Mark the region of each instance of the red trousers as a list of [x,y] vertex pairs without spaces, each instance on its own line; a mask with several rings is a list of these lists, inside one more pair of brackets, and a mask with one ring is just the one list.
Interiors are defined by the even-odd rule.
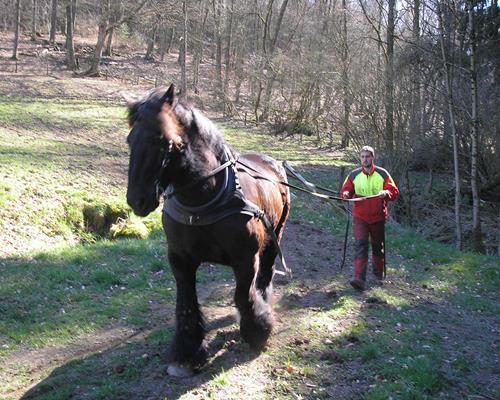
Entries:
[[384,220],[370,224],[359,218],[353,217],[354,247],[354,278],[362,281],[366,281],[366,272],[368,261],[368,245],[369,237],[371,240],[373,273],[377,279],[384,279],[384,252],[385,222]]

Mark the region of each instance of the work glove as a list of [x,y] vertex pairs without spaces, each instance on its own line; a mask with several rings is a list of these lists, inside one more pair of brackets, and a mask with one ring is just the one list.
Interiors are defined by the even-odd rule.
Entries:
[[385,199],[386,198],[390,199],[390,192],[387,190],[381,190],[378,194],[378,195],[381,199]]

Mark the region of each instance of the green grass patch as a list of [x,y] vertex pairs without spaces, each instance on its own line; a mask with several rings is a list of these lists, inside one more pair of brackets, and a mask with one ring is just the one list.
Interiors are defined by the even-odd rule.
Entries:
[[139,325],[150,315],[149,301],[172,304],[174,291],[164,289],[175,286],[168,265],[164,260],[165,270],[160,276],[149,268],[149,261],[164,257],[162,241],[121,240],[114,242],[102,241],[97,243],[64,248],[57,251],[44,253],[31,259],[4,259],[0,279],[0,308],[2,312],[0,323],[0,331],[6,333],[6,343],[10,352],[20,345],[28,347],[38,347],[53,343],[67,343],[82,335],[121,321]]
[[330,317],[335,318],[339,318],[345,316],[349,312],[358,308],[359,308],[359,304],[350,296],[343,296],[338,299],[331,307],[327,314]]

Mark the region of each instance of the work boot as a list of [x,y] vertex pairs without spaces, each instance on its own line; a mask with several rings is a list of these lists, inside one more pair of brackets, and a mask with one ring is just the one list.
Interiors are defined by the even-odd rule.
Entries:
[[376,284],[381,285],[383,284],[384,276],[384,258],[379,256],[373,256],[372,259],[373,269],[373,273],[375,280]]
[[377,277],[376,276],[373,282],[374,285],[377,286],[383,286],[384,282],[383,283],[383,279],[380,279]]
[[364,291],[365,289],[365,283],[363,280],[357,279],[353,279],[348,283],[355,289],[359,291]]

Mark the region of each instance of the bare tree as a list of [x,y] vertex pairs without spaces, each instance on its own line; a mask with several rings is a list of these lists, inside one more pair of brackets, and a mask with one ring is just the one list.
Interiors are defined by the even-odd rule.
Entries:
[[77,64],[75,56],[73,36],[74,33],[73,30],[74,25],[73,20],[74,13],[73,12],[74,0],[65,0],[66,6],[66,64],[69,70],[74,70],[77,68]]
[[95,46],[93,58],[92,58],[90,67],[84,75],[91,76],[96,76],[100,75],[99,67],[101,59],[106,36],[107,32],[110,27],[108,25],[110,14],[110,0],[104,0],[100,2],[100,16],[98,26],[98,34],[96,46]]
[[449,60],[445,48],[445,30],[443,18],[443,13],[441,0],[437,0],[437,10],[439,26],[439,40],[440,44],[443,68],[445,76],[445,84],[447,96],[447,103],[451,129],[452,133],[453,147],[454,178],[455,182],[455,242],[456,248],[460,250],[462,247],[462,237],[461,214],[460,215],[461,205],[460,174],[459,169],[458,139],[457,137],[454,106],[453,99],[453,89],[451,78],[450,69],[452,64]]
[[343,132],[341,144],[342,149],[348,147],[349,143],[349,128],[350,110],[349,79],[348,43],[347,18],[348,11],[347,8],[347,0],[342,0],[342,33],[341,46],[342,50],[341,54],[342,72],[342,90],[344,114],[343,115]]
[[187,6],[186,4],[187,0],[183,0],[182,8],[183,14],[183,31],[182,48],[181,71],[181,97],[185,99],[187,98],[187,78],[186,74],[187,74],[186,70],[187,66],[186,60],[187,54],[187,46],[188,24],[188,17]]
[[217,93],[220,94],[223,92],[222,75],[222,19],[223,9],[224,5],[223,0],[212,0],[212,7],[214,22],[215,30],[214,32],[216,44],[216,55],[215,59],[216,65],[216,71]]
[[16,0],[15,16],[14,37],[13,54],[11,58],[13,60],[18,60],[18,46],[19,42],[20,26],[20,17],[21,13],[20,8],[20,0]]
[[226,47],[224,65],[225,63],[225,71],[223,88],[224,98],[224,105],[227,100],[227,95],[229,82],[229,78],[231,73],[231,62],[232,40],[233,26],[234,4],[234,0],[230,0],[230,5],[227,11],[226,28]]
[[32,40],[36,40],[37,28],[37,0],[32,0],[32,11],[31,30],[31,38]]
[[56,32],[57,24],[57,9],[58,7],[57,0],[52,0],[51,15],[51,20],[50,31],[49,42],[53,44],[55,43]]
[[196,20],[201,22],[196,23],[195,29],[191,37],[192,38],[194,54],[193,53],[192,69],[193,89],[195,93],[199,92],[198,84],[199,82],[199,67],[202,61],[204,48],[204,37],[206,24],[210,6],[209,8],[208,0],[204,0],[200,2],[198,10],[199,10],[199,16]]
[[[288,0],[283,0],[280,9],[273,34],[269,40],[268,37],[271,23],[270,18],[267,18],[264,30],[263,45],[264,61],[265,59],[264,68],[268,74],[266,85],[266,89],[263,102],[263,111],[260,117],[261,120],[267,120],[269,113],[269,107],[274,83],[276,79],[277,72],[273,66],[272,60],[274,56],[278,38],[282,25],[283,20],[288,3]],[[273,0],[269,0],[269,10],[272,10]],[[270,17],[270,13],[267,14]]]
[[110,0],[104,0],[100,2],[100,15],[98,25],[98,34],[97,41],[89,69],[85,73],[86,76],[96,76],[100,75],[100,68],[99,68],[105,42],[106,36],[111,29],[119,26],[134,16],[141,10],[148,0],[143,0],[132,10],[131,10],[116,22],[110,24]]
[[122,16],[122,0],[114,0],[111,6],[110,23],[111,25],[107,31],[106,42],[103,52],[104,55],[109,57],[112,56],[113,48],[113,42],[115,30],[114,23],[120,20]]
[[159,26],[159,24],[160,18],[158,14],[153,20],[147,34],[147,46],[146,53],[144,58],[147,60],[153,60],[154,58],[154,51],[155,45],[157,38],[157,34]]
[[471,92],[471,117],[472,121],[471,144],[471,186],[473,205],[473,245],[475,250],[481,252],[485,252],[481,230],[480,209],[478,181],[478,153],[479,131],[478,108],[477,81],[476,56],[476,32],[474,20],[474,4],[472,0],[468,0],[468,29],[469,51],[470,66],[469,67]]
[[394,43],[395,21],[395,0],[388,0],[388,12],[386,38],[386,58],[385,81],[385,110],[386,114],[385,121],[385,138],[386,150],[391,154],[394,148]]

